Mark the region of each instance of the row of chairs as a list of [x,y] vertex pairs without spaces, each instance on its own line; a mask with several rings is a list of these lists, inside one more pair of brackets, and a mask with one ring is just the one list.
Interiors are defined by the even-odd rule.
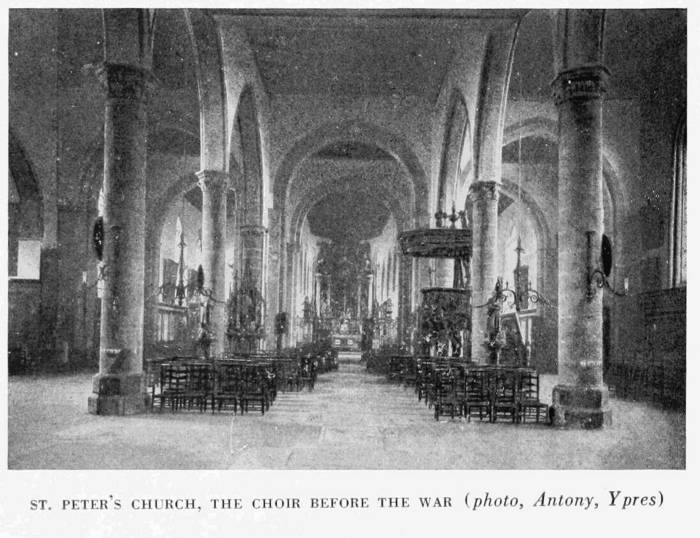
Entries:
[[472,418],[477,416],[481,420],[487,419],[491,422],[506,419],[515,423],[530,421],[549,422],[549,404],[540,401],[539,394],[540,382],[539,375],[534,369],[513,367],[476,365],[453,358],[416,357],[404,355],[394,355],[383,358],[384,372],[389,381],[413,387],[419,399],[432,409],[436,420],[443,416]]
[[258,409],[262,415],[268,411],[279,391],[299,391],[304,389],[313,390],[320,370],[327,364],[322,355],[290,353],[282,355],[261,354],[247,355],[231,355],[214,361],[204,361],[195,357],[178,357],[157,361],[150,361],[146,371],[151,397],[151,407],[160,409],[169,408],[172,412],[196,409],[202,412],[210,407],[212,412],[230,409],[235,413]]
[[252,407],[257,406],[263,414],[268,410],[276,395],[275,376],[268,370],[253,363],[209,363],[174,361],[160,364],[158,382],[151,388],[151,403],[152,409],[158,405],[159,409],[168,408],[173,411],[197,409],[203,413],[211,403],[212,412],[231,406],[235,414],[240,408],[241,413],[246,412]]

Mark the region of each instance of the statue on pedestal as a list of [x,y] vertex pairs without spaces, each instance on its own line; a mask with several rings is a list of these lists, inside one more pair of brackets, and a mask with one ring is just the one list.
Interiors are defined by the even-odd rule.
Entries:
[[501,319],[502,305],[505,299],[502,278],[498,277],[493,294],[486,303],[488,320],[487,321],[487,339],[485,344],[489,350],[490,356],[490,362],[498,365],[499,361],[500,350],[505,343],[505,336],[501,330]]

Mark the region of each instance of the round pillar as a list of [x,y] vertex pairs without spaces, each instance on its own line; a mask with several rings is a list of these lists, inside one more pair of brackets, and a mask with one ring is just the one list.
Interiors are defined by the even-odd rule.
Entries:
[[[588,296],[588,280],[587,267],[589,260],[598,260],[603,226],[602,129],[602,98],[608,73],[602,65],[588,65],[560,72],[553,84],[559,116],[558,272],[558,353],[559,383],[553,390],[554,421],[556,425],[593,428],[612,423],[607,388],[603,383],[602,342],[602,291],[596,288],[594,296]],[[590,244],[587,240],[587,232],[592,232]]]
[[472,298],[472,317],[471,354],[472,360],[480,364],[485,364],[489,362],[490,354],[485,345],[487,338],[487,314],[485,308],[474,308],[486,304],[493,291],[497,281],[496,266],[497,230],[498,218],[498,200],[499,194],[498,183],[494,181],[476,181],[469,188],[469,199],[472,204],[472,233],[473,240],[471,270]]
[[435,286],[448,288],[453,286],[454,276],[454,260],[450,258],[439,258],[435,260]]
[[258,225],[241,225],[240,229],[242,252],[242,264],[243,274],[251,278],[258,291],[262,292],[263,256],[265,227]]
[[413,327],[410,322],[412,310],[411,305],[412,283],[413,259],[400,254],[398,257],[399,269],[398,294],[398,314],[397,323],[398,339],[401,344],[408,347],[411,343],[411,334]]
[[100,331],[99,372],[93,379],[93,394],[89,397],[88,407],[91,414],[120,415],[143,412],[147,398],[142,377],[144,312],[146,186],[145,182],[147,122],[146,109],[147,87],[152,75],[147,71],[134,65],[105,63],[98,70],[98,76],[106,91],[104,142],[104,172],[103,189],[105,201],[103,262],[105,266]]
[[298,333],[297,320],[299,313],[299,297],[300,291],[298,285],[299,276],[298,273],[299,266],[298,261],[300,249],[300,244],[296,242],[290,242],[287,247],[288,257],[287,255],[288,273],[288,291],[289,295],[290,329],[289,333],[291,345],[295,345],[299,337]]
[[321,273],[315,273],[315,310],[316,316],[320,316],[321,312],[321,289],[322,277]]
[[202,194],[202,267],[205,278],[204,285],[211,293],[208,303],[208,331],[211,341],[209,352],[212,357],[222,356],[226,348],[226,302],[227,298],[225,284],[226,262],[225,251],[226,241],[227,203],[227,191],[228,177],[225,172],[213,170],[203,170],[196,173]]

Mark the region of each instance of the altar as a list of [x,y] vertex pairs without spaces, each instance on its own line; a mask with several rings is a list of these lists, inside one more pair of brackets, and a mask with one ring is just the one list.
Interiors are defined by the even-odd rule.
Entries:
[[341,351],[360,351],[360,346],[362,338],[360,334],[331,334],[331,347],[336,350]]

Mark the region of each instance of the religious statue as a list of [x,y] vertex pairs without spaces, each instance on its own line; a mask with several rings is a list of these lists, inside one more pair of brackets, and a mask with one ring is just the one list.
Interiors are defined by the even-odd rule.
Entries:
[[389,298],[385,301],[384,305],[383,312],[386,317],[391,317],[393,313],[393,304],[391,298]]
[[366,274],[371,274],[372,272],[372,263],[370,257],[367,255],[365,255],[364,262],[364,270]]
[[303,307],[303,318],[305,323],[309,323],[313,322],[314,314],[314,308],[307,295],[304,300]]
[[322,308],[322,317],[327,318],[331,318],[332,316],[332,311],[330,303],[330,301],[326,301],[323,305]]
[[202,321],[198,332],[197,341],[198,345],[201,349],[205,360],[209,360],[210,356],[210,348],[212,341],[212,339],[207,328],[207,325]]
[[468,228],[468,224],[467,220],[466,211],[462,210],[458,213],[460,221],[460,222],[462,229],[466,229]]
[[503,336],[501,330],[501,320],[502,304],[504,299],[502,278],[498,277],[493,294],[486,303],[488,320],[487,321],[487,339],[486,343],[491,355],[491,362],[498,365],[498,358],[500,349],[503,345]]
[[500,330],[500,316],[502,308],[502,301],[503,295],[502,291],[503,285],[501,277],[498,277],[492,296],[487,302],[487,313],[488,319],[487,328],[489,337],[495,336]]
[[200,324],[206,327],[209,323],[210,314],[209,299],[207,299],[200,302]]

